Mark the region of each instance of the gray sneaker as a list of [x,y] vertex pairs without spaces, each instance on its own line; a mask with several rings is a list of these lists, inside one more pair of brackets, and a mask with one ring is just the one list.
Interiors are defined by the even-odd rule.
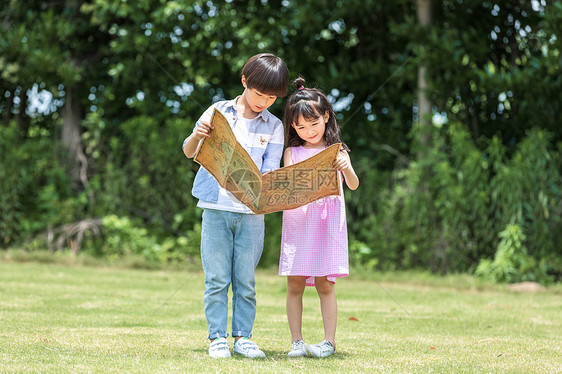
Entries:
[[307,352],[306,350],[306,346],[303,340],[299,340],[292,343],[291,350],[288,354],[288,357],[299,357],[306,356]]
[[229,349],[229,345],[227,339],[223,337],[214,340],[210,343],[209,348],[209,356],[213,358],[226,358],[231,357],[231,354]]
[[246,337],[241,337],[234,345],[233,352],[239,354],[243,355],[248,358],[265,358],[265,353],[259,349],[257,345]]
[[333,345],[328,341],[324,339],[321,343],[313,345],[308,345],[307,348],[308,352],[314,357],[320,358],[325,357],[327,357],[335,353],[335,349]]

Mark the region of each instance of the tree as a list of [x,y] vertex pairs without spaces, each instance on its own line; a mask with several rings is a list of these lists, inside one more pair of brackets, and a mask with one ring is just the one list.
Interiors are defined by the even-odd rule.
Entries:
[[[429,87],[427,80],[427,67],[423,61],[420,61],[418,68],[417,89],[418,122],[420,127],[426,127],[431,125],[432,109],[432,104],[429,99],[427,91]],[[417,15],[418,21],[422,29],[427,30],[432,22],[432,0],[416,0],[417,10]],[[427,130],[420,129],[421,139],[421,143],[424,145],[428,145],[430,139],[429,139]],[[421,54],[432,53],[429,51],[424,53],[423,44]]]
[[[299,2],[272,0],[225,1],[71,0],[56,2],[11,0],[0,4],[0,115],[3,133],[1,175],[20,173],[3,179],[0,195],[14,197],[9,205],[3,201],[0,232],[9,232],[11,241],[46,230],[49,223],[59,224],[88,217],[112,214],[135,217],[135,224],[146,225],[158,236],[193,234],[199,213],[188,191],[197,166],[186,162],[178,148],[200,114],[214,101],[240,94],[240,69],[250,55],[266,51],[278,54],[287,62],[293,77],[304,75],[308,86],[320,87],[334,102],[344,141],[350,146],[355,167],[362,180],[361,192],[348,195],[351,238],[362,248],[370,248],[369,261],[379,260],[386,266],[432,266],[436,270],[453,267],[468,269],[446,257],[442,264],[432,264],[424,254],[434,253],[436,242],[447,256],[455,235],[481,232],[484,220],[449,221],[446,212],[462,211],[477,206],[480,213],[488,208],[477,192],[501,168],[477,169],[499,149],[497,166],[516,167],[509,159],[518,155],[518,146],[533,128],[547,129],[552,135],[533,136],[533,145],[544,141],[544,158],[534,155],[537,160],[556,159],[555,144],[562,139],[558,116],[561,109],[560,46],[562,7],[559,2],[509,0],[504,2],[465,0],[332,1],[314,0]],[[489,238],[475,234],[460,245],[469,265],[492,248]],[[70,151],[69,179],[62,176],[53,157],[62,148]],[[457,182],[453,169],[472,170],[475,180]],[[538,231],[556,224],[520,225],[525,230]],[[435,138],[421,138],[417,121],[428,121],[423,128]],[[267,236],[274,254],[279,231]],[[284,100],[279,100],[271,111],[281,117]],[[436,182],[424,189],[415,182],[417,178]],[[272,228],[280,227],[279,216],[268,216]],[[466,205],[458,193],[471,186]],[[470,131],[471,139],[464,138],[456,123]],[[9,217],[34,217],[22,225]],[[557,178],[550,167],[549,172],[548,185]],[[557,194],[548,191],[546,207]],[[442,117],[442,128],[430,119]],[[476,241],[487,248],[474,251]],[[420,162],[428,167],[421,176]],[[537,237],[553,241],[539,231]],[[491,209],[490,217],[503,212]],[[467,165],[457,161],[467,156]],[[41,149],[40,155],[28,150]]]

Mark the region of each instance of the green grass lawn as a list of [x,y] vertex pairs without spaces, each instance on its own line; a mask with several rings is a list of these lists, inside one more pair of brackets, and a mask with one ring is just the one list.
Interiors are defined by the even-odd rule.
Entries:
[[[222,360],[208,358],[207,328],[203,312],[203,273],[199,270],[139,270],[110,267],[12,262],[0,262],[0,372],[120,372],[143,373],[172,372],[313,372],[456,373],[562,373],[562,288],[558,286],[536,293],[514,293],[504,287],[483,284],[468,276],[442,278],[416,273],[370,274],[402,305],[406,312],[371,278],[358,269],[355,275],[337,282],[339,312],[336,355],[326,359],[287,359],[290,339],[285,313],[285,279],[271,271],[259,270],[257,276],[258,307],[253,339],[267,354],[266,359],[250,360],[238,357]],[[318,298],[314,289],[306,289],[303,328],[306,343],[318,343],[323,337]]]

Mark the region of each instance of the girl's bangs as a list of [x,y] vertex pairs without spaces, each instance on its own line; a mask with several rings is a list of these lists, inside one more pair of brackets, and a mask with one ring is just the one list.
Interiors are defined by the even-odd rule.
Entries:
[[300,100],[294,107],[292,121],[291,123],[297,123],[297,122],[301,115],[305,119],[309,120],[314,119],[319,117],[320,115],[316,109],[314,104],[316,104],[315,102],[306,100]]

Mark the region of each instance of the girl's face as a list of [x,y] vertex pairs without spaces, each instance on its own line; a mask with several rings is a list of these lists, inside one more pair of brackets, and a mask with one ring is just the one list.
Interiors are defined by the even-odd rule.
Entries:
[[326,142],[324,138],[325,128],[327,122],[329,118],[329,112],[326,111],[324,115],[320,115],[320,116],[309,119],[307,119],[300,115],[298,121],[292,125],[299,137],[305,141],[305,145],[310,146],[323,146]]

